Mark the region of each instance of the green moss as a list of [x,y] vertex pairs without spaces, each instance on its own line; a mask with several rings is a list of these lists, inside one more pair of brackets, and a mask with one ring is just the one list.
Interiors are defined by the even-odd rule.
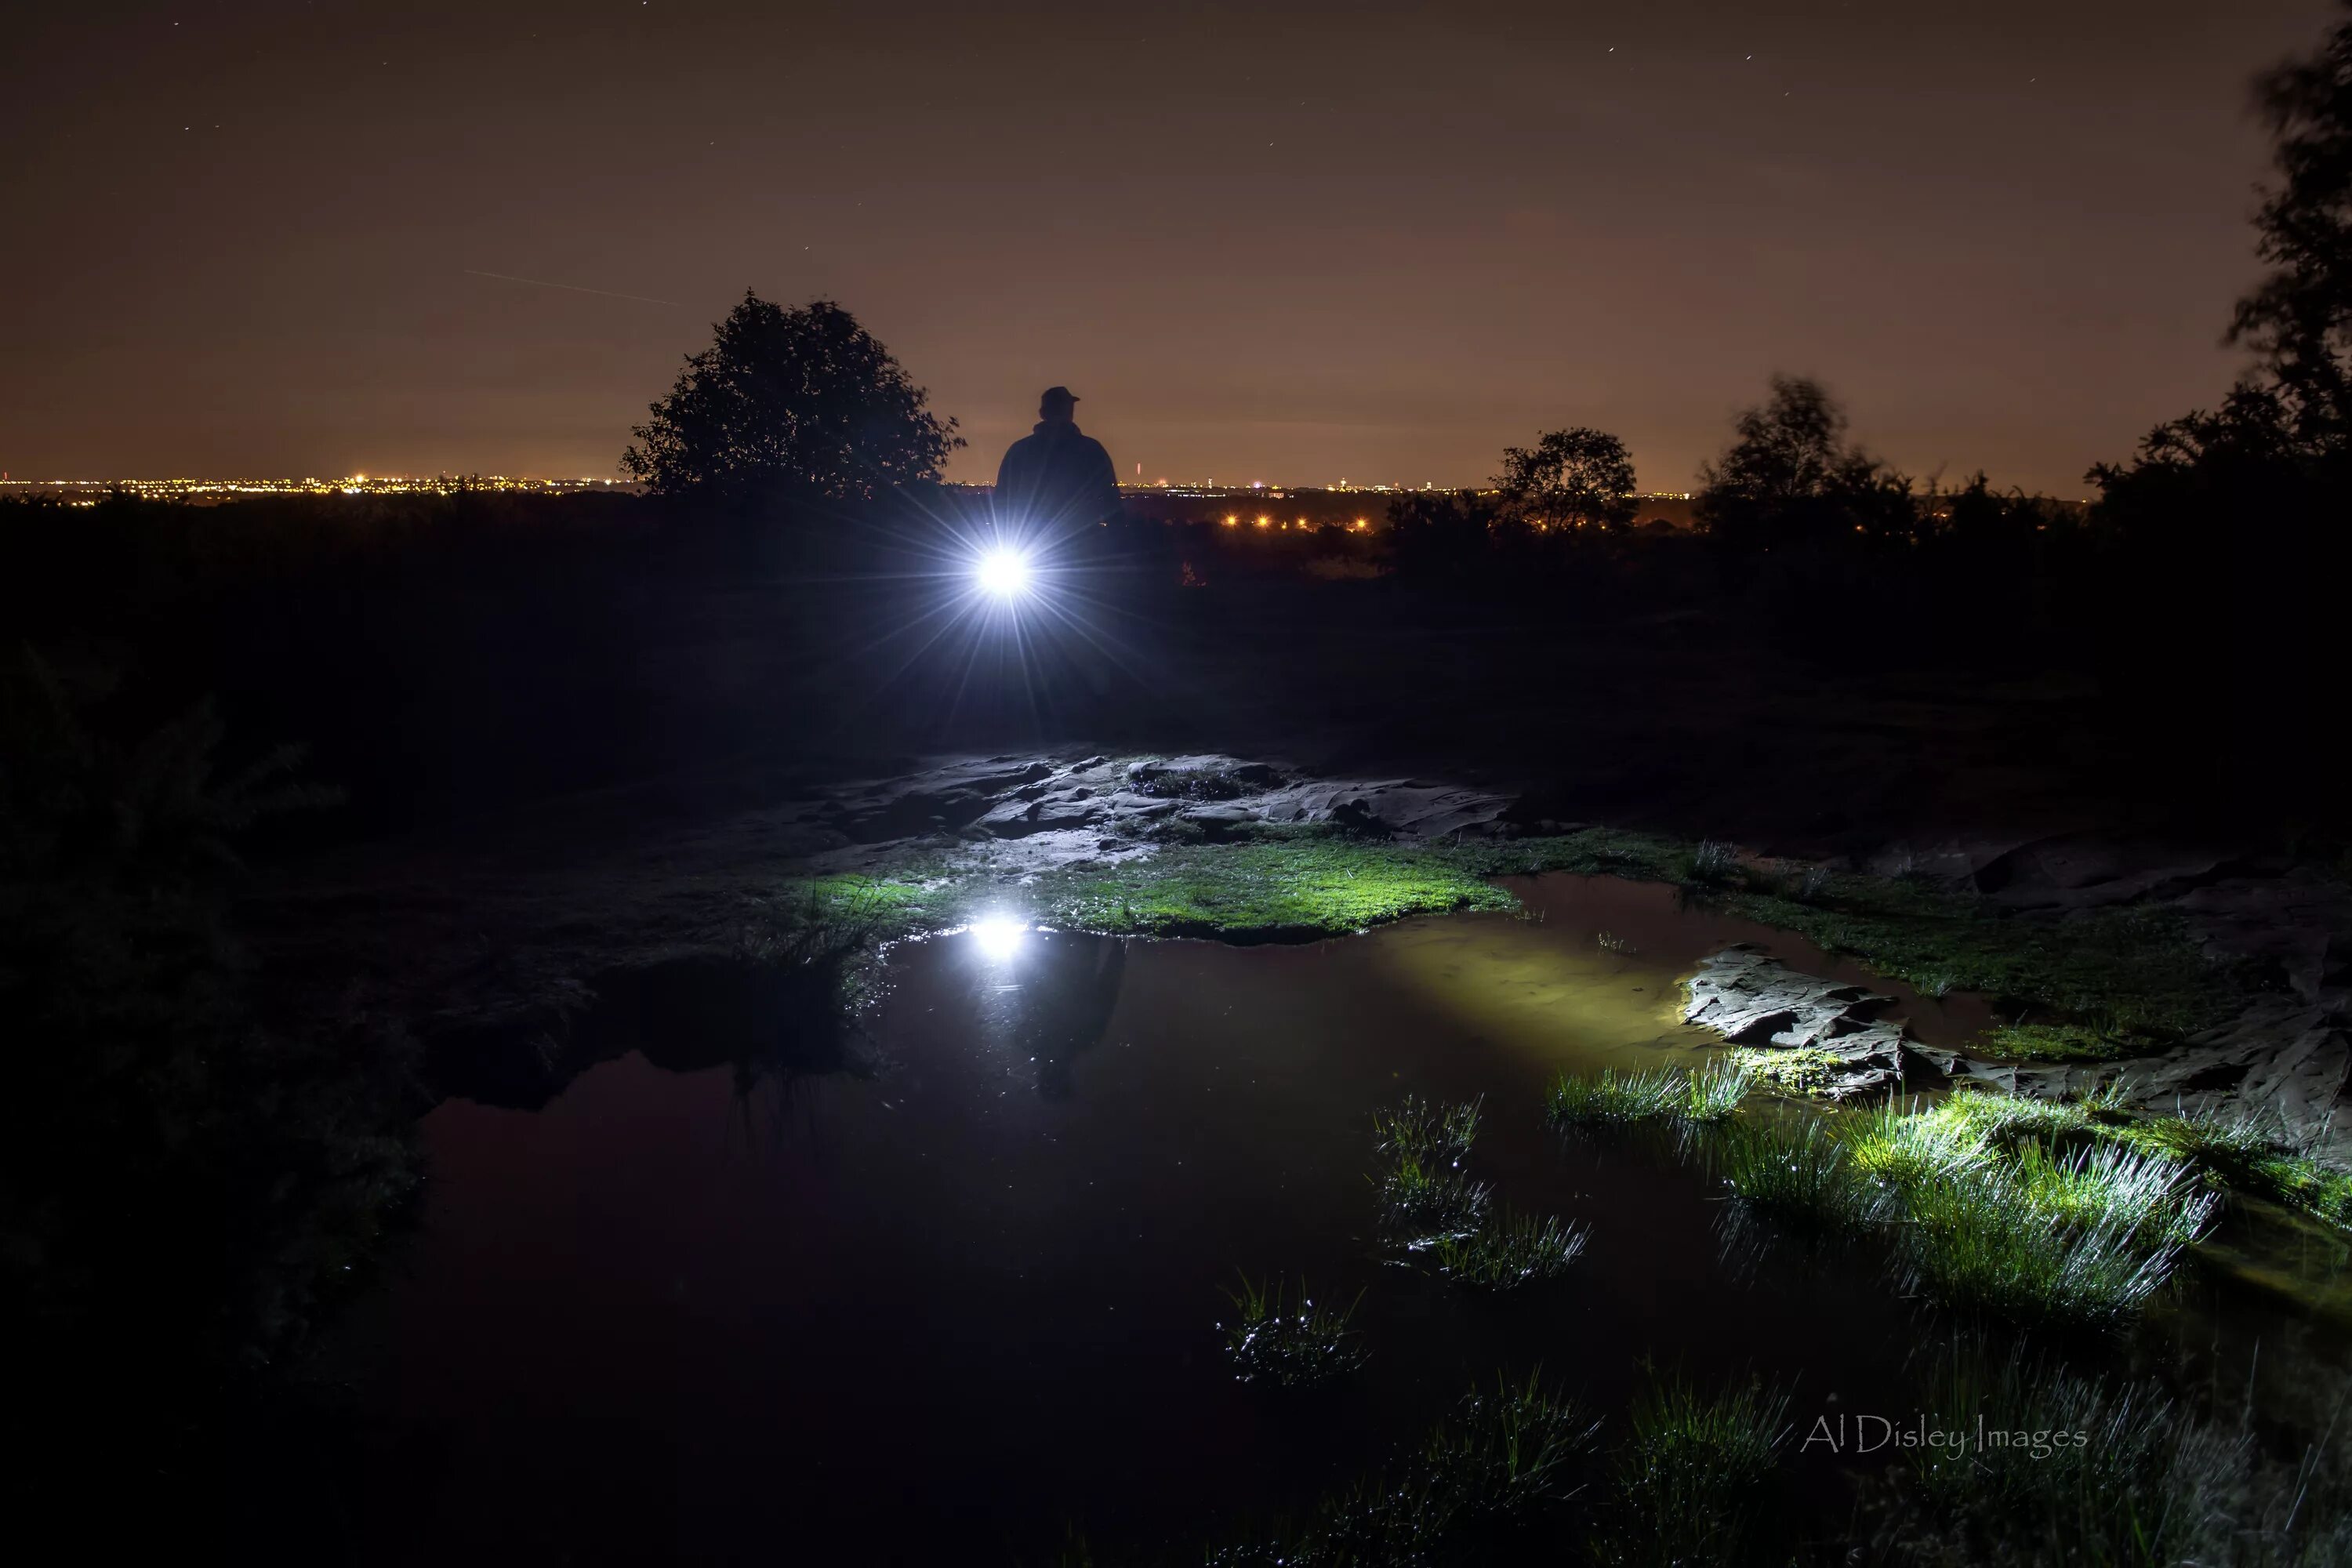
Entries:
[[1837,1058],[1819,1047],[1801,1047],[1789,1049],[1741,1047],[1732,1053],[1733,1059],[1747,1072],[1752,1084],[1774,1087],[1793,1093],[1814,1093],[1827,1086]]
[[1339,837],[1163,849],[1149,858],[1104,868],[1066,868],[1042,876],[1031,889],[1034,910],[1045,922],[1090,930],[1159,935],[1216,935],[1232,939],[1302,938],[1340,934],[1413,914],[1515,908],[1511,896],[1438,857]]
[[2002,1060],[2070,1062],[2115,1060],[2133,1054],[2134,1042],[2095,1027],[2079,1024],[2017,1024],[1995,1026],[1982,1039],[1988,1055]]
[[2333,1169],[2305,1156],[2275,1153],[2255,1161],[2249,1173],[2253,1189],[2335,1226],[2352,1229],[2352,1173]]

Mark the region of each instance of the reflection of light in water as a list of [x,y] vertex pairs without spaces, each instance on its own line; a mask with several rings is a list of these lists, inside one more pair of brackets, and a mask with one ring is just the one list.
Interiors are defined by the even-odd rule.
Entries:
[[1019,950],[1025,939],[1027,927],[1016,920],[1004,916],[988,916],[973,921],[969,931],[983,957],[999,962],[1008,960]]

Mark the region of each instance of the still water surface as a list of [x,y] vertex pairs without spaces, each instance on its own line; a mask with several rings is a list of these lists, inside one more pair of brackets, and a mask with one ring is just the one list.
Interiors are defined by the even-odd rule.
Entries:
[[[1246,948],[1033,932],[1004,952],[965,933],[901,947],[872,1019],[876,1075],[746,1080],[728,1067],[667,1072],[635,1052],[589,1069],[537,1111],[450,1100],[426,1121],[435,1173],[429,1211],[402,1279],[353,1322],[341,1352],[368,1405],[397,1436],[368,1510],[386,1560],[1049,1563],[1071,1525],[1102,1546],[1192,1543],[1311,1500],[1413,1436],[1477,1381],[1541,1366],[1602,1412],[1621,1408],[1650,1363],[1712,1385],[1760,1375],[1792,1390],[1791,1419],[1843,1409],[1907,1411],[1904,1360],[1928,1328],[1867,1261],[1726,1253],[1721,1207],[1699,1175],[1653,1147],[1559,1141],[1540,1122],[1542,1088],[1560,1069],[1696,1063],[1714,1038],[1678,1022],[1675,978],[1727,940],[1763,940],[1802,966],[1856,976],[1785,935],[1675,907],[1669,889],[1551,876],[1515,885],[1534,916],[1426,919],[1314,946]],[[1568,1277],[1502,1297],[1469,1295],[1381,1259],[1373,1234],[1371,1111],[1406,1093],[1486,1101],[1473,1169],[1511,1205],[1591,1223],[1591,1246]],[[1306,1278],[1319,1298],[1355,1299],[1372,1359],[1339,1387],[1302,1393],[1235,1383],[1215,1330],[1238,1270]],[[2235,1369],[2217,1328],[2192,1312],[2133,1357]],[[1910,997],[1915,1026],[1950,1038],[1982,1020]],[[1841,1483],[1832,1459],[1800,1458],[1800,1484],[1826,1496]]]

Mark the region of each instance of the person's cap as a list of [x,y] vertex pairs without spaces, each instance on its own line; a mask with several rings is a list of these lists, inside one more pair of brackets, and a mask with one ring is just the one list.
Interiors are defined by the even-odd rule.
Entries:
[[1079,399],[1065,386],[1055,385],[1045,390],[1040,398],[1041,405],[1066,404],[1073,405]]

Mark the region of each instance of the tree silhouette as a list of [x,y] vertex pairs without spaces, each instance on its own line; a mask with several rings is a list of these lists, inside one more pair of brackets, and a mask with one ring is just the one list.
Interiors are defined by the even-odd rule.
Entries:
[[2257,216],[2258,255],[2273,270],[2237,307],[2228,340],[2253,347],[2304,442],[2341,448],[2352,436],[2352,16],[2336,26],[2311,58],[2286,63],[2262,79],[2257,102],[2275,138],[2273,159],[2281,179],[2268,189]]
[[1735,422],[1736,440],[1718,461],[1702,465],[1698,518],[1709,531],[1729,542],[1763,547],[1805,540],[1910,532],[1916,516],[1908,482],[1846,440],[1847,416],[1825,388],[1811,378],[1774,374],[1767,402],[1741,412]]
[[784,499],[858,501],[911,481],[935,479],[946,454],[963,445],[952,419],[943,421],[928,412],[926,395],[883,345],[838,304],[822,300],[787,310],[749,292],[715,331],[713,346],[688,357],[670,394],[652,405],[650,423],[632,430],[638,443],[625,449],[619,467],[659,495],[691,495],[734,502]]
[[1580,427],[1543,433],[1533,447],[1504,450],[1504,472],[1495,479],[1506,515],[1538,527],[1611,526],[1630,521],[1633,512],[1634,471],[1624,443],[1615,436],[1596,429]]

